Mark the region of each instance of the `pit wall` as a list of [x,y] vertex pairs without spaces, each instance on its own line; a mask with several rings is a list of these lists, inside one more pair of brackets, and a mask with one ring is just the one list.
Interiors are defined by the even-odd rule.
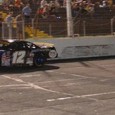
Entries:
[[58,55],[57,59],[66,59],[79,58],[94,57],[111,56],[115,56],[115,36],[105,36],[101,37],[103,36],[98,37],[94,36],[96,37],[92,36],[94,37],[82,37],[66,38],[59,38],[51,39],[53,38],[49,39],[51,38],[45,39],[28,39],[29,41],[36,42],[43,42],[43,43],[45,42],[54,44],[54,45],[56,48]]

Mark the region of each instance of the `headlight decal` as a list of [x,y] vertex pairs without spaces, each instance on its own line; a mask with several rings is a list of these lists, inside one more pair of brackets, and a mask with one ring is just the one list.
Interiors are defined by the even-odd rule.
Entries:
[[56,50],[50,50],[49,52],[49,56],[50,58],[54,58],[58,55],[57,54]]

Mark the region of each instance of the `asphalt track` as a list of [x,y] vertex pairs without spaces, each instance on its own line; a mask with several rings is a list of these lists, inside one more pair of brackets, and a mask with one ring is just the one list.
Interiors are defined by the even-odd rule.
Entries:
[[115,58],[104,59],[102,58],[100,59],[94,59],[72,60],[53,62],[47,63],[43,68],[26,67],[4,68],[0,68],[0,115],[115,115]]

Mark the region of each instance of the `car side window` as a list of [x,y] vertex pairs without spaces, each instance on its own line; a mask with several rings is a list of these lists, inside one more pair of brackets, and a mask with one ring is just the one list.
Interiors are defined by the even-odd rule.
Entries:
[[24,43],[22,42],[18,42],[17,45],[18,49],[25,49],[26,47]]
[[13,50],[17,49],[17,44],[15,43],[11,43],[10,45],[9,43],[8,49],[12,49]]
[[25,45],[23,43],[19,42],[14,42],[10,44],[8,48],[14,50],[18,50],[26,48],[25,47]]

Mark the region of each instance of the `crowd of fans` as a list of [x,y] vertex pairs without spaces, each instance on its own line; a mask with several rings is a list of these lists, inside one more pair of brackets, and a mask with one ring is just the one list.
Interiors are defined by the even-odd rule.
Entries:
[[[21,20],[25,20],[25,24],[27,24],[31,21],[32,17],[33,19],[37,16],[36,15],[40,17],[38,18],[47,18],[51,17],[58,18],[63,18],[59,9],[65,9],[65,15],[66,13],[66,0],[2,0],[2,3],[0,5],[0,10],[6,13],[7,13],[7,15],[5,19],[3,21],[1,13],[0,15],[0,22],[4,21],[6,22],[10,22],[14,20],[14,19],[19,21]],[[72,16],[74,17],[87,16],[85,15],[89,16],[93,16],[96,12],[98,13],[104,10],[109,11],[106,13],[111,14],[109,13],[111,10],[111,4],[107,1],[109,0],[101,0],[98,2],[93,2],[93,0],[71,0]],[[21,19],[20,17],[21,15]]]
[[[7,23],[15,21],[24,21],[26,25],[29,25],[31,23],[31,19],[35,19],[36,17],[36,16],[40,18],[46,19],[48,18],[52,19],[52,17],[58,19],[63,18],[67,18],[62,16],[62,11],[61,13],[60,9],[63,9],[65,14],[64,16],[66,16],[66,0],[2,0],[2,2],[0,2],[0,11],[4,12],[8,15],[5,18],[5,20],[2,16],[2,13],[0,12],[0,26],[2,22],[7,22]],[[103,11],[107,11],[107,14],[110,14],[112,5],[108,0],[98,0],[98,2],[94,2],[93,0],[71,0],[71,4],[72,14],[73,17],[79,17],[84,16],[93,17],[97,12],[97,14]],[[20,27],[20,24],[16,26]],[[19,30],[18,30],[19,32],[23,30]]]
[[[49,18],[47,17],[52,16],[57,18],[61,18],[61,12],[59,12],[59,9],[62,8],[66,10],[66,0],[3,0],[2,5],[1,3],[0,9],[8,13],[9,12],[13,12],[13,16],[17,16],[18,14],[22,13],[24,17],[28,22],[28,20],[31,16],[33,18],[37,15],[41,18]],[[108,1],[109,0],[100,0],[100,2],[95,2],[95,3],[90,0],[73,0],[71,1],[72,15],[73,17],[77,17],[81,15],[93,15],[97,10],[98,12],[98,8],[101,12],[102,9],[106,9],[110,11],[111,5]]]

